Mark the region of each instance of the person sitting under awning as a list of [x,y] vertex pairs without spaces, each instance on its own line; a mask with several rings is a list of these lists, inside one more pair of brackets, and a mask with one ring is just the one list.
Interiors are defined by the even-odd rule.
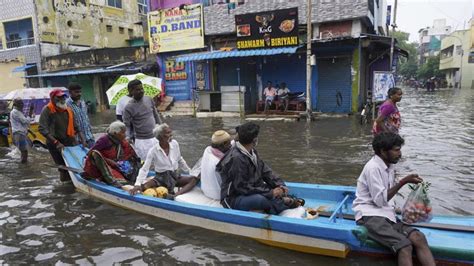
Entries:
[[87,178],[91,178],[99,180],[119,188],[127,184],[133,184],[140,168],[140,160],[131,146],[126,139],[126,127],[124,123],[116,120],[115,122],[111,123],[106,134],[99,138],[95,144],[91,148],[86,158],[83,177]]

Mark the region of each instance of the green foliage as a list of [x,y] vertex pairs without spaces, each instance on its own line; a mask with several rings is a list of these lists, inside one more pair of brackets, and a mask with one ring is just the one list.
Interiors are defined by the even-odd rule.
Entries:
[[418,79],[428,79],[432,77],[438,77],[442,78],[443,76],[439,69],[439,65],[440,59],[439,55],[428,58],[427,62],[419,68],[416,74],[417,74]]
[[399,74],[409,78],[415,77],[417,73],[418,66],[417,65],[417,50],[418,44],[414,42],[409,43],[409,33],[401,31],[394,31],[394,36],[397,40],[397,46],[403,50],[407,51],[409,56],[408,59],[404,58],[400,58]]

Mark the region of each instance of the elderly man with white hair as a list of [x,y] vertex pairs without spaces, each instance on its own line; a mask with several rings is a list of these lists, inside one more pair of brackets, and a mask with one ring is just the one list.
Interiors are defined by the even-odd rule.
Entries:
[[[172,138],[172,130],[165,122],[163,124],[156,126],[153,133],[158,142],[149,150],[144,164],[140,170],[133,189],[128,192],[133,195],[139,192],[142,192],[149,188],[159,187],[162,186],[167,188],[171,199],[173,197],[175,187],[182,187],[174,196],[186,193],[192,189],[198,181],[195,176],[182,176],[178,170],[189,173],[191,170],[181,155],[180,148],[178,142]],[[150,170],[154,170],[156,174],[154,178],[148,181],[145,180]]]
[[101,136],[91,148],[86,158],[83,176],[86,178],[95,179],[117,187],[122,187],[122,185],[133,184],[140,168],[140,159],[126,139],[126,127],[124,123],[120,121],[116,121],[111,123],[105,135]]

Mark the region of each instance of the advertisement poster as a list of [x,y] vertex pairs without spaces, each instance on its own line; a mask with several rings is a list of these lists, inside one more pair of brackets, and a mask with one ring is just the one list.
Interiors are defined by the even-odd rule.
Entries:
[[383,101],[387,99],[388,95],[388,90],[393,87],[395,87],[395,82],[394,77],[392,72],[380,71],[374,71],[373,80],[373,101],[376,102]]
[[174,97],[175,100],[190,100],[190,93],[192,85],[192,75],[189,70],[189,63],[183,62],[177,62],[174,58],[170,57],[166,57],[163,62],[164,62],[163,74],[166,86],[166,95]]
[[148,14],[149,36],[149,41],[150,53],[159,53],[195,49],[204,47],[203,12],[202,4],[192,4],[179,7],[154,11]]
[[237,50],[267,48],[276,48],[281,47],[296,46],[299,44],[298,35],[298,8],[290,8],[281,10],[269,11],[249,14],[237,15],[235,17],[237,40]]

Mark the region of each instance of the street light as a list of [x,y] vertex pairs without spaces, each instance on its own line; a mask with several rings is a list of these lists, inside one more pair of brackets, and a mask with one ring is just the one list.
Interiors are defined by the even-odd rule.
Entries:
[[[445,38],[450,37],[458,39],[460,41],[461,51],[461,58],[460,71],[460,75],[459,76],[460,78],[459,83],[460,81],[459,88],[462,88],[462,75],[463,69],[462,71],[463,59],[463,53],[464,55],[463,46],[463,41],[460,37],[451,35],[447,35],[449,36],[445,36]],[[454,57],[454,54],[453,55]]]

